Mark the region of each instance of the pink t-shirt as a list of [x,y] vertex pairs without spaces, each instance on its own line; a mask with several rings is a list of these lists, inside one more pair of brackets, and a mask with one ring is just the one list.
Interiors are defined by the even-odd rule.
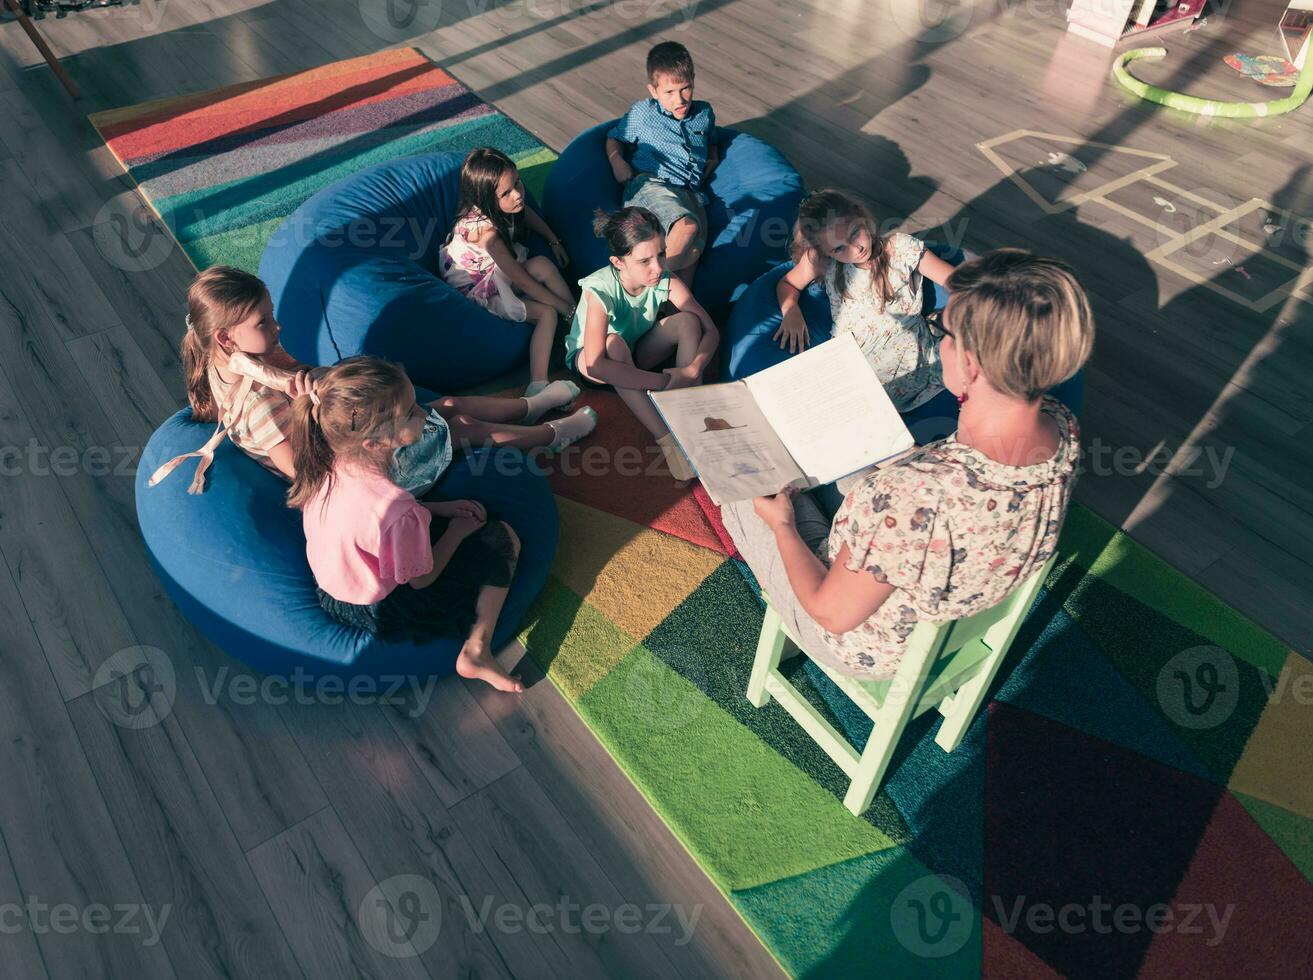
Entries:
[[321,589],[340,601],[363,605],[379,602],[399,585],[430,573],[434,567],[429,533],[432,514],[409,493],[395,485],[385,475],[342,464],[335,471],[330,493],[322,488],[303,510],[308,562]]

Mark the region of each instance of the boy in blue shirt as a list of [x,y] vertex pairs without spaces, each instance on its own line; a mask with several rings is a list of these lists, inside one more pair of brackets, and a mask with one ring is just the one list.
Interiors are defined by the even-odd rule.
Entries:
[[[715,115],[708,102],[693,100],[694,66],[687,48],[677,42],[664,42],[652,47],[647,57],[649,99],[637,101],[607,134],[606,151],[615,179],[624,186],[623,205],[647,208],[656,214],[666,231],[666,263],[671,272],[689,285],[706,242],[707,222],[702,189],[719,160],[715,136]],[[631,160],[625,160],[625,147],[632,147]]]

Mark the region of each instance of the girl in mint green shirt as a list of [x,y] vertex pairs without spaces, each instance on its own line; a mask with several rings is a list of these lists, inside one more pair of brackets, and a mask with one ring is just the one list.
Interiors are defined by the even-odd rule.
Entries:
[[[566,343],[566,363],[591,383],[611,386],[659,444],[676,479],[691,479],[694,473],[649,398],[647,392],[698,385],[719,343],[718,329],[684,283],[666,270],[664,234],[658,217],[643,207],[626,207],[608,216],[600,213],[594,224],[595,233],[606,240],[611,256],[609,265],[578,281],[582,293]],[[675,312],[661,316],[663,307],[674,306]]]

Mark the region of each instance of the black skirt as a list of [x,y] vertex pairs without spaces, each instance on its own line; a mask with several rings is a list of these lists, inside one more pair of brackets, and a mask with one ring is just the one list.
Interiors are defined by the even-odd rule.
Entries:
[[[465,637],[475,623],[478,594],[485,586],[508,587],[513,576],[515,555],[510,538],[502,522],[490,521],[476,532],[463,539],[447,564],[434,582],[419,590],[403,583],[378,603],[367,605],[352,604],[336,599],[319,588],[318,595],[322,607],[335,619],[345,625],[360,628],[385,640],[421,643],[442,636]],[[430,540],[435,543],[446,530],[450,520],[434,516],[430,528]]]

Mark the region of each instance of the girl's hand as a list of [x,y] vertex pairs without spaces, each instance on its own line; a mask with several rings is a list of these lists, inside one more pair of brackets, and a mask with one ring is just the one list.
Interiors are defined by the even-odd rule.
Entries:
[[781,349],[786,349],[792,354],[806,349],[810,341],[809,331],[804,318],[798,308],[794,307],[783,316],[781,325],[772,338],[772,341],[778,341]]
[[434,515],[452,519],[463,518],[473,518],[483,522],[487,520],[486,510],[482,504],[473,500],[456,500],[454,501],[437,501],[424,504]]
[[759,496],[754,499],[754,508],[756,513],[773,531],[782,526],[792,526],[794,522],[794,512],[793,499],[798,491],[792,487],[787,487],[773,496]]
[[452,517],[444,535],[453,535],[458,541],[462,540],[481,529],[486,523],[485,519],[467,516]]
[[308,395],[313,391],[316,380],[309,369],[295,371],[288,384],[287,394],[293,399]]
[[557,266],[563,269],[569,264],[569,256],[562,243],[558,240],[550,244],[553,256]]
[[562,319],[568,322],[573,320],[576,305],[565,300],[559,299],[555,305],[557,312],[561,315]]
[[665,368],[662,372],[668,379],[664,390],[670,390],[698,385],[701,380],[700,373],[689,367]]

